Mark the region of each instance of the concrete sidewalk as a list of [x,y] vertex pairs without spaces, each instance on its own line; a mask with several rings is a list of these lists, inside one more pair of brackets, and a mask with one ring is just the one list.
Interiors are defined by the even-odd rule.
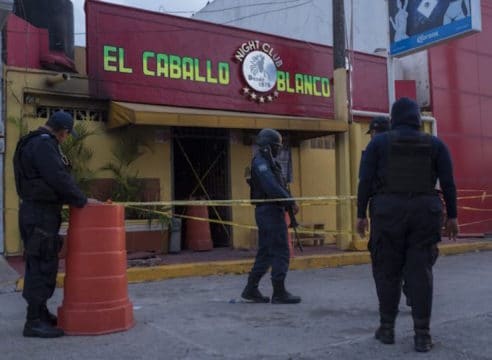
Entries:
[[16,287],[16,282],[18,287],[19,275],[8,263],[3,256],[0,255],[0,294],[13,291]]
[[[370,265],[344,266],[333,268],[290,271],[287,278],[287,287],[292,293],[302,297],[302,303],[295,305],[250,304],[240,300],[240,294],[246,282],[246,276],[226,275],[175,279],[128,285],[128,294],[134,310],[135,326],[128,331],[99,336],[69,336],[49,340],[22,337],[26,309],[25,302],[18,293],[0,294],[0,343],[2,360],[124,360],[147,359],[198,360],[368,360],[372,359],[385,360],[484,360],[492,358],[492,285],[489,279],[492,272],[492,251],[451,256],[443,256],[438,259],[434,271],[434,301],[431,330],[435,346],[430,354],[417,354],[413,348],[413,328],[411,312],[403,297],[396,325],[396,344],[385,346],[374,339],[374,331],[379,322],[378,303]],[[62,304],[64,293],[58,288],[48,305],[53,312]],[[273,293],[270,280],[266,278],[260,284],[261,291],[268,297]]]
[[[247,273],[253,264],[254,258],[237,260],[221,261],[194,262],[179,264],[138,267],[127,268],[128,283],[136,283],[186,277],[219,275],[228,274],[240,274]],[[366,264],[370,262],[370,257],[368,251],[346,251],[327,254],[303,255],[292,258],[290,268],[292,270],[300,270],[330,268],[349,265],[353,265]],[[441,256],[453,255],[464,253],[492,250],[492,241],[480,239],[472,239],[454,243],[446,242],[439,245]],[[57,280],[57,287],[63,287],[65,273],[59,272]],[[18,291],[22,290],[24,282],[23,277],[19,277],[16,288]]]

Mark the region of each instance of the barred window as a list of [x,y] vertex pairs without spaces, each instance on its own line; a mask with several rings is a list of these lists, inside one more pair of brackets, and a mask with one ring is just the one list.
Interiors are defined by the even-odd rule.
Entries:
[[36,106],[36,116],[39,118],[48,119],[51,115],[53,113],[57,111],[62,110],[69,113],[73,116],[74,120],[85,121],[92,121],[101,122],[106,121],[106,112],[101,110],[94,110],[74,108],[63,107],[45,106]]

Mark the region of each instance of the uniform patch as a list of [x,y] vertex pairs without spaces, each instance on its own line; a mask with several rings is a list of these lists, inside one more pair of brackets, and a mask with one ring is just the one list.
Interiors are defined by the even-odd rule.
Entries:
[[261,164],[258,166],[258,170],[261,172],[267,171],[268,170],[268,166],[265,164]]

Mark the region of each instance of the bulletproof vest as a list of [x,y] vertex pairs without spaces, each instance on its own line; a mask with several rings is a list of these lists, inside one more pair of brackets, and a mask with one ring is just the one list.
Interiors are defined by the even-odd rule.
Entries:
[[26,186],[22,186],[24,181],[26,177],[26,171],[22,162],[22,152],[24,147],[28,142],[31,139],[35,137],[44,133],[43,131],[39,130],[35,130],[22,137],[17,144],[14,154],[13,161],[15,181],[16,185],[17,192],[21,197],[22,193],[22,189]]
[[433,165],[433,158],[431,136],[424,134],[420,134],[417,136],[401,136],[394,132],[390,132],[389,135],[390,140],[389,145],[388,161],[383,192],[392,193],[431,193],[435,191],[435,171]]
[[34,171],[23,154],[26,145],[34,138],[43,134],[48,134],[40,129],[33,131],[21,138],[17,144],[13,159],[14,173],[17,192],[20,198],[27,200],[52,202],[56,202],[59,200],[57,195],[53,189]]
[[[266,199],[268,198],[267,194],[263,191],[259,185],[258,181],[256,178],[255,172],[252,171],[250,177],[246,180],[250,186],[250,197],[252,200],[257,199]],[[271,169],[274,174],[276,179],[280,185],[282,187],[288,192],[289,192],[286,181],[283,176],[282,171],[280,164],[271,158],[270,159],[266,159],[270,165]],[[264,156],[263,154],[259,154],[255,156]],[[256,202],[252,201],[253,205]]]

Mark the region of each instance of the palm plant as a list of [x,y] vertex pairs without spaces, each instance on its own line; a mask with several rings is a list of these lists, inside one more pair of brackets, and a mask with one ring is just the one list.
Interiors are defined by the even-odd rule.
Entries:
[[[154,151],[146,141],[127,130],[124,130],[119,133],[116,143],[111,151],[113,159],[100,169],[108,171],[112,174],[114,182],[111,193],[112,200],[120,202],[134,202],[143,201],[142,192],[143,182],[139,175],[138,170],[134,170],[130,167],[138,159],[149,151]],[[142,204],[138,206],[127,206],[125,209],[125,217],[128,219],[147,219],[150,227],[153,220],[157,220],[161,227],[161,229],[165,229],[170,222],[170,216],[166,214],[169,212],[170,208],[157,205],[147,206]]]
[[[149,151],[153,151],[151,147],[146,141],[127,130],[124,130],[119,133],[116,143],[111,151],[113,157],[112,161],[103,166],[101,169],[110,172],[114,181],[112,188],[111,195],[112,200],[120,202],[131,202],[142,201],[142,179],[140,179],[138,170],[133,170],[131,166],[138,159]],[[144,209],[139,206],[138,208],[134,207],[126,207],[125,212],[126,218],[147,219],[150,221],[153,219],[159,219],[162,223],[163,219],[162,214],[159,214],[158,209]]]
[[97,171],[90,169],[88,165],[94,154],[93,150],[87,147],[85,143],[85,140],[97,132],[93,130],[88,130],[86,126],[82,123],[78,122],[74,126],[77,136],[75,137],[69,137],[61,146],[62,151],[67,157],[70,162],[72,175],[82,190],[89,195],[91,182],[96,178]]

